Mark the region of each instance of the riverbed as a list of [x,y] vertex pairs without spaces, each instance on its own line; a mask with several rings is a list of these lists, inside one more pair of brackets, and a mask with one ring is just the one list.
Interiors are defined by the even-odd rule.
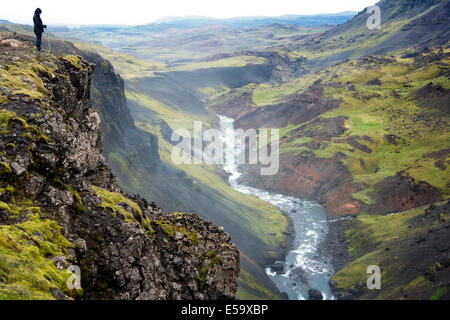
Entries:
[[282,293],[286,293],[290,300],[309,300],[308,291],[312,289],[320,291],[324,299],[330,300],[334,298],[330,287],[329,281],[334,273],[331,255],[319,250],[322,241],[325,241],[328,231],[328,224],[325,210],[317,203],[311,201],[274,193],[243,185],[240,181],[242,175],[236,160],[238,156],[243,150],[242,146],[235,143],[234,119],[219,115],[222,140],[226,143],[226,158],[224,169],[229,175],[229,182],[232,188],[244,194],[253,195],[275,206],[289,218],[294,232],[290,249],[284,261],[276,262],[276,268],[267,265],[266,273]]

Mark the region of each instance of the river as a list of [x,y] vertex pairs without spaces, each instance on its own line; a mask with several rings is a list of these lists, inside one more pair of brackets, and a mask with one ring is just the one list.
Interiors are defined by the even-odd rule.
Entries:
[[226,144],[226,158],[224,169],[230,176],[229,181],[232,188],[244,194],[253,195],[275,206],[282,212],[290,217],[295,235],[285,260],[277,264],[281,268],[275,273],[269,265],[266,269],[266,273],[280,291],[288,294],[290,300],[309,300],[308,292],[311,288],[320,291],[325,299],[330,300],[334,298],[328,282],[334,273],[331,256],[318,250],[321,243],[326,237],[328,230],[328,224],[325,210],[318,204],[312,201],[277,194],[244,185],[240,183],[241,174],[236,160],[242,148],[235,144],[234,119],[219,115],[222,139]]

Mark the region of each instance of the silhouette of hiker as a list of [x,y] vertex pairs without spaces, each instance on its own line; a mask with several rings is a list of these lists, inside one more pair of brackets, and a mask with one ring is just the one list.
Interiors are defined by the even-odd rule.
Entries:
[[37,8],[33,17],[34,27],[34,32],[36,36],[36,46],[38,51],[41,51],[42,34],[47,27],[48,26],[44,25],[41,19],[40,15],[43,11],[39,8]]

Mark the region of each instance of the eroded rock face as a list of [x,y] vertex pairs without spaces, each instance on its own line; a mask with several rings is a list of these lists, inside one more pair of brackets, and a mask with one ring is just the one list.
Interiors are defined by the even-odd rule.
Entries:
[[299,94],[295,93],[288,97],[287,101],[272,105],[253,108],[249,111],[243,112],[236,119],[236,126],[244,129],[268,127],[277,128],[281,128],[291,123],[304,123],[315,118],[319,115],[338,107],[342,101],[334,99],[326,98],[324,94],[324,86],[318,81],[308,88],[305,93]]
[[[369,212],[376,214],[386,214],[398,212],[421,206],[441,200],[442,195],[438,190],[427,183],[414,180],[412,177],[399,172],[394,176],[386,178],[375,185],[373,195],[375,203],[369,206]],[[395,193],[391,192],[395,189]]]
[[[102,153],[101,119],[91,107],[90,98],[91,79],[95,66],[77,56],[57,58],[44,54],[37,57],[30,46],[20,51],[15,50],[13,55],[20,56],[24,68],[29,67],[40,80],[34,83],[43,84],[37,89],[30,86],[30,91],[17,91],[11,86],[0,92],[1,118],[2,124],[0,135],[1,162],[0,183],[4,191],[0,191],[0,201],[6,204],[15,202],[18,209],[12,213],[2,207],[0,211],[0,224],[13,226],[26,222],[39,207],[40,216],[33,218],[54,220],[62,227],[61,235],[70,242],[62,250],[63,255],[45,257],[60,269],[67,265],[80,266],[83,292],[80,299],[233,299],[237,290],[237,281],[239,270],[239,252],[223,229],[201,219],[195,214],[165,214],[155,205],[138,196],[124,196]],[[15,77],[12,58],[4,46],[0,51],[1,68]],[[66,299],[69,294],[63,287],[52,287],[49,293],[58,299]],[[41,94],[37,95],[34,91],[40,89]]]
[[352,215],[358,214],[362,206],[361,202],[352,198],[352,194],[360,190],[361,186],[353,183],[349,172],[342,161],[345,157],[343,153],[338,153],[329,159],[325,159],[317,158],[308,154],[296,156],[284,154],[280,155],[280,171],[277,175],[271,176],[260,176],[260,170],[261,166],[246,166],[243,176],[244,182],[253,186],[271,191],[314,200],[319,200],[326,210],[328,214],[333,216]]

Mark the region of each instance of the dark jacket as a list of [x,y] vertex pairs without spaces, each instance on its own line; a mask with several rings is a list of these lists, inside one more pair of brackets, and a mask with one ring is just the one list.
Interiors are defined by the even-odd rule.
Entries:
[[39,9],[37,9],[33,17],[34,27],[34,31],[36,34],[43,33],[46,26],[43,23],[41,19],[40,14],[43,12]]

